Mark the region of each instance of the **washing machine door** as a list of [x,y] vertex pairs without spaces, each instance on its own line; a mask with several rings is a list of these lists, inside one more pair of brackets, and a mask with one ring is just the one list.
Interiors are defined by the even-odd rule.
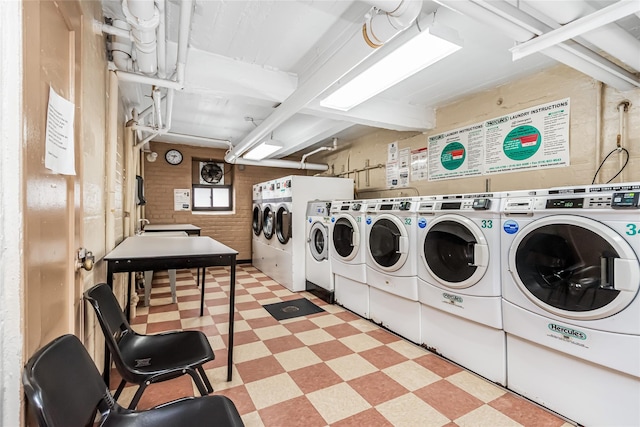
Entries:
[[509,269],[518,287],[531,301],[548,312],[571,319],[599,319],[613,315],[621,311],[636,297],[640,283],[640,267],[637,256],[624,238],[614,230],[600,222],[585,217],[565,215],[553,215],[536,220],[525,227],[517,234],[509,249],[508,258]]
[[328,230],[326,226],[319,222],[314,222],[310,229],[308,239],[309,249],[311,254],[315,260],[320,261],[328,259]]
[[459,215],[443,215],[433,220],[427,229],[422,244],[421,258],[426,268],[436,281],[449,288],[461,289],[470,287],[478,283],[487,271],[490,256],[487,242],[480,228],[469,219]]
[[369,254],[376,264],[381,270],[391,272],[396,271],[404,265],[407,259],[409,244],[407,231],[403,223],[398,217],[387,214],[381,214],[373,220],[368,236],[368,246]]
[[277,207],[275,214],[275,229],[276,235],[280,243],[285,244],[290,240],[292,232],[292,216],[288,206],[286,204],[282,204]]
[[332,233],[332,240],[334,252],[338,258],[344,261],[349,261],[355,258],[360,249],[360,236],[359,225],[354,217],[347,215],[340,215],[335,220]]
[[262,231],[262,210],[260,206],[261,205],[255,204],[253,205],[252,222],[252,229],[255,236],[259,236]]
[[273,236],[275,227],[274,220],[274,214],[273,209],[271,205],[267,205],[263,207],[262,217],[263,219],[262,224],[263,234],[266,239],[270,240]]

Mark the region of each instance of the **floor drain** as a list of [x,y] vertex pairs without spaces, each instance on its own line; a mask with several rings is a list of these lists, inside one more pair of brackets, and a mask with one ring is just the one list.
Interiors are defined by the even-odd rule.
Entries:
[[300,310],[299,308],[295,306],[290,305],[281,309],[282,312],[288,313],[292,313]]

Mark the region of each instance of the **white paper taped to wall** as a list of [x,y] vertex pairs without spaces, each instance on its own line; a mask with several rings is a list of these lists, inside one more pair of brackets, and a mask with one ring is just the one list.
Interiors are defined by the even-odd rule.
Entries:
[[75,155],[74,132],[74,104],[57,94],[54,89],[50,86],[45,142],[45,167],[56,173],[67,175],[75,175]]

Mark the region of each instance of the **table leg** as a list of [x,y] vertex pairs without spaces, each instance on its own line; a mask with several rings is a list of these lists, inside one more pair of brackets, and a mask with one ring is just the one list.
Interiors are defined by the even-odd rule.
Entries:
[[128,272],[128,277],[127,296],[125,310],[125,315],[128,322],[131,320],[130,315],[131,294],[132,282],[132,272]]
[[206,270],[206,266],[201,269],[203,270],[201,278],[201,299],[200,316],[203,316],[204,305],[205,291],[205,284]]
[[234,328],[235,306],[235,297],[236,275],[236,256],[234,255],[231,260],[230,273],[230,292],[229,323],[228,348],[228,352],[227,381],[232,381],[233,350],[234,340]]

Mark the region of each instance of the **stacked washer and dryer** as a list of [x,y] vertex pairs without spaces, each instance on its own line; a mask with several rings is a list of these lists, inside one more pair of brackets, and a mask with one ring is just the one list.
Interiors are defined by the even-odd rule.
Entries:
[[501,239],[503,268],[502,281],[504,326],[507,342],[507,387],[584,425],[639,426],[640,421],[640,266],[638,258],[640,251],[640,183],[632,183],[508,193],[501,199],[502,227]]
[[366,210],[367,204],[373,204],[376,200],[340,200],[332,202],[329,230],[330,240],[330,263],[334,280],[336,303],[354,312],[364,318],[369,319],[369,287],[366,274],[366,250],[367,243],[365,226]]
[[306,210],[308,201],[319,199],[348,198],[353,198],[353,180],[344,178],[301,176],[295,175],[281,178],[258,184],[262,186],[262,234],[266,242],[264,248],[258,245],[257,248],[264,249],[263,253],[253,250],[252,259],[254,266],[273,279],[290,290],[296,292],[305,290],[306,286],[305,254],[307,242],[306,227]]
[[422,197],[417,200],[418,223],[418,297],[421,304],[421,344],[441,355],[499,384],[506,385],[506,352],[505,335],[502,328],[500,242],[500,193],[484,193]]
[[365,228],[367,243],[366,279],[369,286],[369,314],[371,320],[417,344],[420,340],[420,304],[418,300],[417,267],[417,248],[416,203],[410,198],[384,199],[367,205]]

